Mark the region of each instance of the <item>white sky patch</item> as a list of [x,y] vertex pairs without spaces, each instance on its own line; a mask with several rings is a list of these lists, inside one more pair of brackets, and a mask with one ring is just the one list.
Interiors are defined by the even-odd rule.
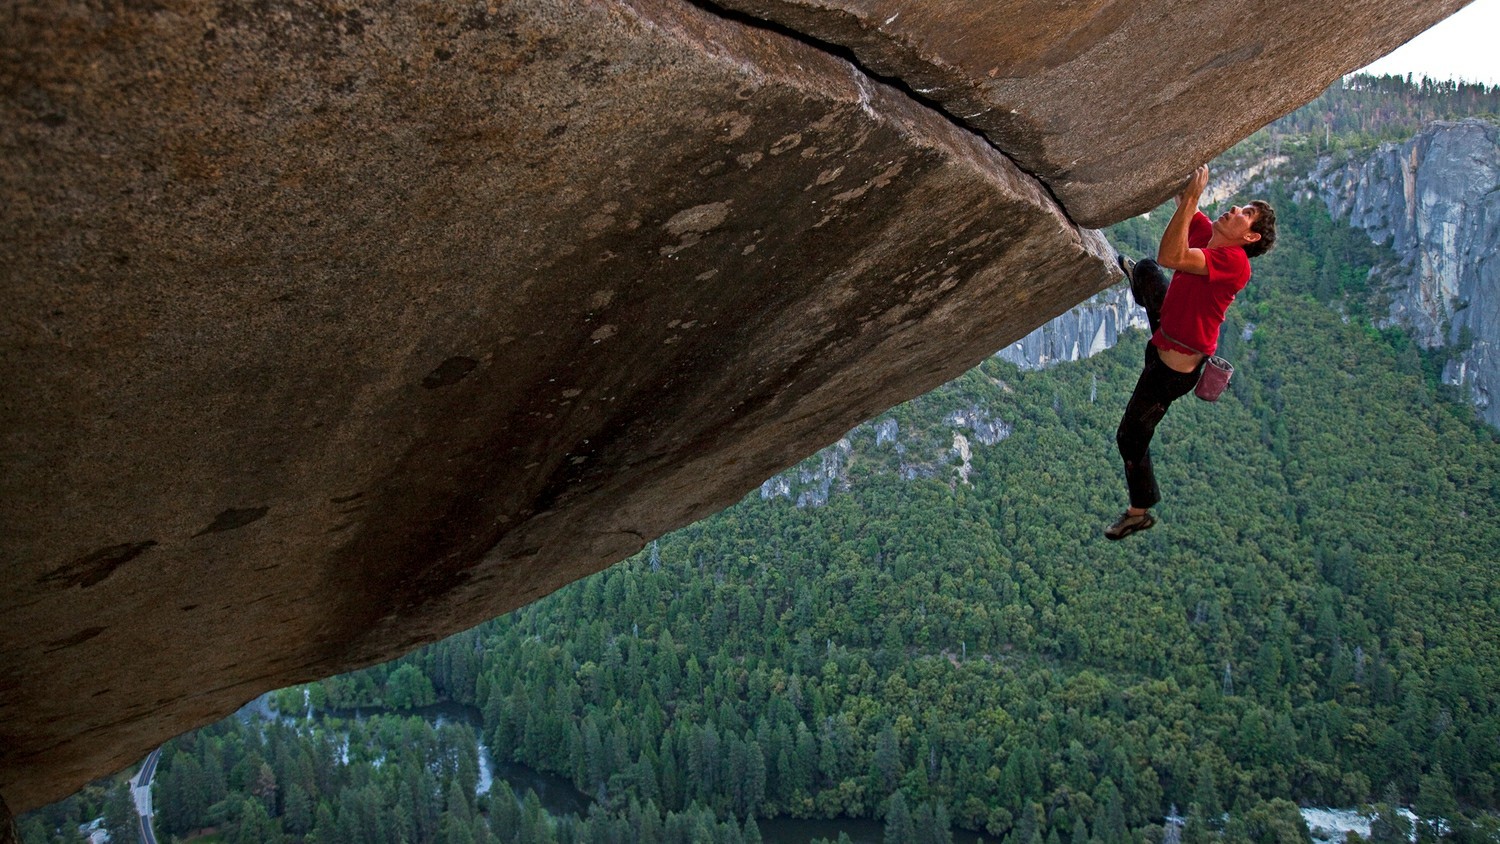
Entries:
[[1495,44],[1500,32],[1500,0],[1475,0],[1470,4],[1386,56],[1358,71],[1376,74],[1412,74],[1415,80],[1425,76],[1440,80],[1457,79],[1500,86],[1500,51]]

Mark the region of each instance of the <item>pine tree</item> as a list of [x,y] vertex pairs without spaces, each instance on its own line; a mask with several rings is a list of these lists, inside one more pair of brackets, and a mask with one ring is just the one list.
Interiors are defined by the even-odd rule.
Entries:
[[895,789],[901,777],[902,769],[899,746],[895,733],[890,724],[886,724],[877,735],[874,757],[875,779],[875,787],[882,793],[888,793]]
[[939,801],[934,811],[932,834],[929,839],[931,844],[953,844],[952,820],[945,804]]
[[104,807],[104,829],[109,833],[111,840],[118,841],[132,840],[137,837],[136,828],[138,817],[128,783],[124,780],[117,780],[111,785]]
[[887,844],[916,844],[917,840],[913,819],[902,792],[896,791],[891,796],[888,803],[883,841]]
[[1120,793],[1110,779],[1106,778],[1103,782],[1101,793],[1102,797],[1102,822],[1097,827],[1098,838],[1105,844],[1128,844],[1129,834]]
[[753,813],[746,817],[742,837],[744,844],[762,844],[762,835]]
[[233,844],[275,844],[281,840],[280,831],[267,812],[262,800],[247,798],[242,803],[240,819],[229,840]]
[[[1038,816],[1041,811],[1041,806],[1027,802],[1021,808],[1015,828],[1008,840],[1012,844],[1042,844]],[[1123,824],[1123,814],[1120,820]]]
[[1417,828],[1418,840],[1424,842],[1436,841],[1443,836],[1444,829],[1450,827],[1459,817],[1458,806],[1453,794],[1452,785],[1440,764],[1421,779],[1417,798],[1413,808],[1418,817]]
[[1400,805],[1400,797],[1394,783],[1389,783],[1383,793],[1381,802],[1375,805],[1375,815],[1371,823],[1371,844],[1409,844],[1412,833],[1412,827],[1409,821],[1398,812]]
[[310,799],[305,791],[300,785],[292,784],[288,788],[285,796],[283,822],[286,831],[295,835],[304,835],[311,830],[313,821],[313,809]]
[[1189,807],[1185,822],[1180,832],[1181,844],[1208,844],[1214,840],[1213,831],[1210,825],[1209,817],[1205,815],[1198,803],[1194,802]]

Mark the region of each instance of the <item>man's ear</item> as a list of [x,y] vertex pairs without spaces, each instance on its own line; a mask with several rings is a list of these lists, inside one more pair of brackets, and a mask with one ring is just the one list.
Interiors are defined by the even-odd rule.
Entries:
[[1243,237],[1243,243],[1253,243],[1258,241],[1263,237],[1259,232],[1249,231]]

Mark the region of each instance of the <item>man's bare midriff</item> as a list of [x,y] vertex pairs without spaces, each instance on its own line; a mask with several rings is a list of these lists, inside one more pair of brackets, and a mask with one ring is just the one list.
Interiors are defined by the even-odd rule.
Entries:
[[1157,348],[1163,363],[1173,370],[1182,373],[1190,373],[1194,371],[1204,356],[1197,353],[1185,353],[1174,350]]

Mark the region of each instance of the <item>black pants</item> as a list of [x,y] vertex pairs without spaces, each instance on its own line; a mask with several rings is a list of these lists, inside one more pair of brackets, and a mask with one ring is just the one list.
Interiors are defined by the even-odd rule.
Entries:
[[[1148,508],[1160,501],[1160,494],[1153,470],[1149,448],[1156,429],[1172,402],[1193,390],[1198,380],[1203,364],[1189,374],[1173,370],[1162,361],[1155,346],[1148,342],[1145,349],[1143,370],[1128,403],[1117,431],[1117,445],[1122,458],[1131,507]],[[1131,282],[1132,293],[1136,303],[1145,309],[1153,334],[1160,326],[1160,310],[1166,294],[1168,282],[1162,269],[1153,259],[1143,259],[1135,265]]]

